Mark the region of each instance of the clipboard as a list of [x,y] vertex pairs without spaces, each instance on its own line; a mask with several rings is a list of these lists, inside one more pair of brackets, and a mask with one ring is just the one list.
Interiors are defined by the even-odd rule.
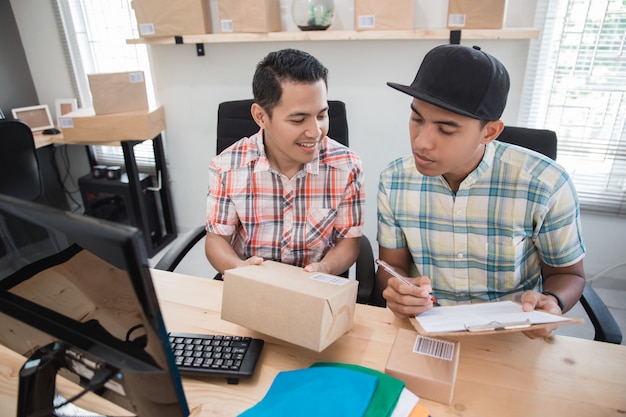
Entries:
[[582,318],[578,318],[554,314],[539,310],[528,312],[523,312],[520,303],[508,301],[437,307],[419,316],[410,318],[410,322],[419,334],[432,337],[443,336],[468,336],[498,334],[524,331],[564,325],[577,324],[585,322]]

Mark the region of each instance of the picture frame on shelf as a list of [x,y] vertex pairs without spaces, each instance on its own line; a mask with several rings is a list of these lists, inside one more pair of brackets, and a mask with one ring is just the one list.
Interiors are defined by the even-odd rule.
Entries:
[[77,98],[70,98],[66,99],[55,99],[55,111],[57,123],[57,126],[61,126],[61,122],[60,120],[62,116],[73,111],[77,110]]
[[39,105],[17,108],[12,109],[12,114],[15,119],[18,119],[24,122],[30,127],[33,132],[54,128],[54,123],[50,113],[48,105],[44,104],[45,105]]

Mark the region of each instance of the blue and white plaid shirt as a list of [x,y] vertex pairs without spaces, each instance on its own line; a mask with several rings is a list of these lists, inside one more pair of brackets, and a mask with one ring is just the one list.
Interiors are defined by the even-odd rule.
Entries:
[[412,155],[395,160],[381,173],[378,192],[378,242],[382,247],[392,249],[408,247],[418,270],[430,278],[434,294],[442,305],[519,298],[524,290],[541,289],[541,260],[553,267],[569,266],[584,258],[585,250],[581,230],[578,199],[573,183],[565,170],[547,157],[525,149],[495,141],[487,145],[484,156],[478,167],[461,183],[458,192],[454,194],[442,176],[428,177],[418,173]]

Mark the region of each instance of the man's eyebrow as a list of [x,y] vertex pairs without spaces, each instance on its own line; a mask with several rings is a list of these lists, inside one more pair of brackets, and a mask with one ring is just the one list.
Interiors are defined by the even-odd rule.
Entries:
[[[433,123],[441,125],[449,126],[457,128],[461,127],[459,123],[457,121],[453,120],[437,120],[439,121],[434,121]],[[419,116],[422,117],[422,116],[412,102],[410,106],[413,112]]]
[[[288,117],[307,117],[312,115],[310,113],[302,112],[296,112],[289,114]],[[316,114],[327,112],[329,111],[329,107],[327,106],[321,110]]]

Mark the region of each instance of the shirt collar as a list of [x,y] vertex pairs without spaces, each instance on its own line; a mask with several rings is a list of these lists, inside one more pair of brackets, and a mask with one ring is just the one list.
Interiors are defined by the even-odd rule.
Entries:
[[[256,160],[257,162],[254,169],[255,172],[267,171],[272,169],[266,154],[263,139],[263,130],[261,129],[251,138],[253,139],[257,149],[257,153],[249,162]],[[304,166],[295,177],[297,177],[305,173],[315,175],[319,175],[319,156],[326,142],[322,140],[318,154],[318,156],[312,161],[304,165]]]
[[495,154],[495,146],[492,141],[486,145],[483,157],[477,168],[472,171],[462,182],[459,187],[459,189],[470,187],[472,185],[492,166]]

